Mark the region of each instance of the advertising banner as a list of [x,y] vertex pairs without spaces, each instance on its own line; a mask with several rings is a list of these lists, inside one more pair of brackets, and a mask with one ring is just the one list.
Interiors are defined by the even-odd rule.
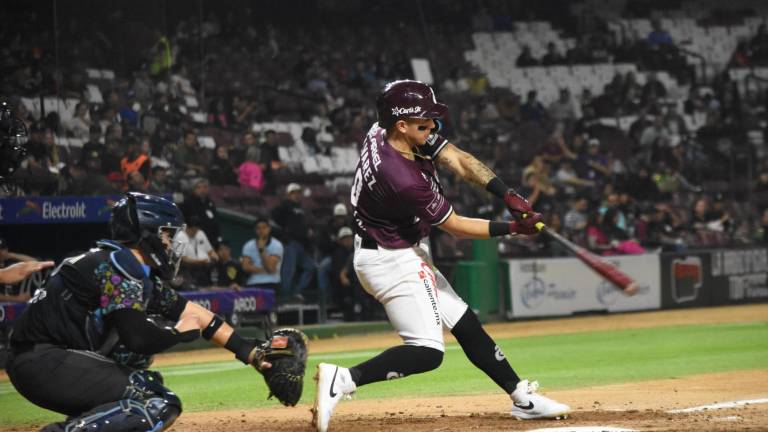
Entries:
[[575,258],[553,258],[514,260],[510,261],[511,318],[568,315],[579,312],[596,311],[606,311],[610,312],[659,309],[661,305],[661,297],[659,263],[659,256],[653,254],[613,257],[606,257],[606,260],[616,265],[639,283],[638,293],[632,297],[626,297],[611,284]]
[[[238,291],[229,290],[202,292],[179,292],[182,296],[220,315],[229,316],[235,313],[248,313],[253,312],[264,313],[274,309],[276,302],[274,290],[257,288],[245,288]],[[0,323],[11,322],[19,316],[28,305],[23,302],[0,302]]]
[[661,257],[662,303],[664,308],[695,307],[766,301],[768,297],[768,248],[749,248],[693,251],[682,253],[664,253]]
[[713,286],[713,303],[718,305],[735,303],[762,302],[768,300],[768,248],[751,248],[747,249],[715,250],[711,251],[711,278]]
[[661,270],[662,300],[663,308],[701,307],[713,304],[713,284],[710,274],[710,253],[706,251],[698,252],[674,253],[663,253],[660,260]]
[[0,199],[0,224],[51,224],[74,223],[91,223],[108,222],[112,205],[122,197],[118,195],[113,196],[98,196],[76,197],[77,196],[5,198]]

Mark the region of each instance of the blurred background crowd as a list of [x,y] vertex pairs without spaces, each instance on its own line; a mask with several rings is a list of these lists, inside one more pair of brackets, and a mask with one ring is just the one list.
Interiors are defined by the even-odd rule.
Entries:
[[[765,136],[768,125],[768,4],[759,0],[711,1],[610,0],[606,1],[440,0],[330,0],[266,2],[227,1],[10,1],[1,4],[5,25],[0,29],[0,99],[10,102],[29,128],[28,157],[4,195],[110,195],[129,190],[172,195],[185,211],[190,243],[182,268],[187,288],[261,286],[276,288],[283,299],[300,301],[317,296],[342,307],[346,319],[366,318],[366,296],[358,289],[349,263],[352,241],[349,195],[359,145],[375,117],[375,96],[386,81],[414,77],[413,59],[426,60],[438,98],[451,108],[442,133],[461,148],[471,152],[530,200],[549,225],[590,250],[607,255],[768,243],[768,154]],[[441,171],[446,195],[462,215],[506,218],[502,204]],[[234,250],[220,234],[216,215],[222,208],[256,217],[253,240]],[[506,256],[556,255],[565,253],[542,238],[502,240],[499,251]],[[435,230],[432,241],[438,262],[468,257],[470,245]],[[273,277],[257,270],[274,266],[260,257],[264,249],[283,257]]]

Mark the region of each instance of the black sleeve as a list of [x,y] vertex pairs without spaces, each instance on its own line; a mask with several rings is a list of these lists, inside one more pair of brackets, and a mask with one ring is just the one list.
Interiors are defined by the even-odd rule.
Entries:
[[140,354],[149,355],[164,351],[180,342],[188,342],[200,336],[200,330],[194,330],[181,333],[172,328],[162,328],[150,321],[144,312],[133,309],[119,309],[110,314],[120,339],[130,351]]
[[166,283],[156,279],[152,297],[147,307],[147,314],[158,314],[174,321],[178,321],[188,301]]

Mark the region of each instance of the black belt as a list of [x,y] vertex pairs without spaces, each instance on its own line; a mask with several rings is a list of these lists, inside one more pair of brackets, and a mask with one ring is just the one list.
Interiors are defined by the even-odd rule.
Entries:
[[367,249],[371,249],[375,250],[378,249],[378,245],[374,239],[369,237],[361,237],[362,241],[361,242],[361,248]]

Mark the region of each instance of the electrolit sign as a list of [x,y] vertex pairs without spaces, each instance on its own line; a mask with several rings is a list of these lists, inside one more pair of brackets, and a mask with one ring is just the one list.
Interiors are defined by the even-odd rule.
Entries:
[[99,196],[79,197],[73,196],[51,197],[39,197],[35,196],[20,198],[0,198],[0,224],[49,224],[72,223],[107,223],[111,213],[111,209],[115,202],[121,198],[120,196]]
[[702,285],[702,266],[701,259],[697,256],[690,256],[683,258],[676,258],[672,260],[671,283],[671,291],[673,300],[679,304],[696,300],[698,297],[700,289]]

